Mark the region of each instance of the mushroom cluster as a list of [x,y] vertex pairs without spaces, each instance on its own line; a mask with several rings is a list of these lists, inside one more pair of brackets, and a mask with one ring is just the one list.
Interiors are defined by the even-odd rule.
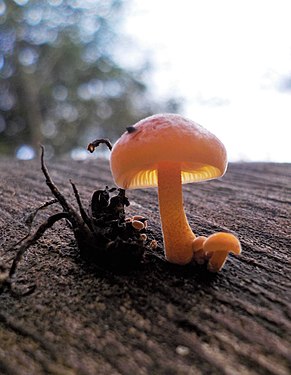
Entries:
[[227,167],[227,157],[225,147],[215,135],[196,123],[177,114],[159,114],[144,119],[129,128],[117,141],[114,145],[111,153],[110,162],[112,174],[116,184],[123,189],[130,189],[158,187],[158,195],[164,245],[165,257],[169,262],[183,265],[195,261],[199,263],[208,262],[208,270],[215,272],[221,270],[230,252],[238,255],[241,251],[240,241],[231,233],[215,233],[207,238],[203,236],[196,236],[190,227],[185,214],[183,206],[182,184],[212,179],[222,176],[225,172]]

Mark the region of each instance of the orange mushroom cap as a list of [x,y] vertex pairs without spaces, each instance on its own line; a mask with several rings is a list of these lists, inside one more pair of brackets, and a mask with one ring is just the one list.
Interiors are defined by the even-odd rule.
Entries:
[[238,239],[233,234],[229,233],[219,232],[220,233],[215,233],[211,235],[207,238],[203,244],[203,249],[206,256],[210,258],[208,264],[208,270],[213,272],[217,272],[221,270],[227,258],[229,253],[232,253],[238,256],[241,252],[241,245]]
[[115,144],[113,147],[110,160],[112,173],[116,184],[122,188],[129,189],[152,187],[157,186],[157,164],[163,162],[173,162],[181,164],[181,183],[187,183],[211,179],[222,176],[225,172],[227,167],[227,157],[225,147],[216,136],[195,122],[176,114],[158,114],[144,119],[132,126],[129,131],[124,133]]
[[231,252],[237,255],[241,254],[241,245],[239,241],[234,235],[230,233],[219,232],[211,235],[206,239],[203,245],[203,250],[204,248],[205,253],[224,252]]

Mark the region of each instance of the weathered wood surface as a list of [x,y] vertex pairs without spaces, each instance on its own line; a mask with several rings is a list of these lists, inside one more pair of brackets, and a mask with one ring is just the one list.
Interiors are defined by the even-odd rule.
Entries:
[[[138,270],[125,274],[114,274],[96,269],[77,258],[73,238],[68,227],[63,223],[58,224],[27,252],[17,272],[18,284],[25,285],[36,282],[37,287],[34,293],[26,297],[18,298],[5,291],[0,297],[0,373],[12,375],[23,374],[82,374],[86,375],[145,374],[231,374],[274,374],[287,375],[291,373],[291,327],[290,206],[291,164],[232,164],[223,179],[184,186],[185,207],[192,228],[199,234],[209,235],[215,231],[230,230],[237,234],[242,242],[243,252],[240,257],[231,257],[222,272],[217,275],[208,274],[202,266],[180,267],[154,260]],[[25,216],[36,207],[51,197],[37,161],[21,162],[2,160],[0,164],[1,177],[0,186],[1,262],[7,262],[13,254],[5,252],[9,245],[24,235],[27,230],[24,223]],[[83,201],[88,201],[93,190],[112,184],[107,162],[100,161],[72,162],[48,163],[52,177],[66,195],[73,201],[69,177],[78,185]],[[161,245],[161,238],[156,190],[128,191],[131,204],[127,211],[149,217],[152,230]],[[42,212],[36,222],[43,220],[47,213]]]

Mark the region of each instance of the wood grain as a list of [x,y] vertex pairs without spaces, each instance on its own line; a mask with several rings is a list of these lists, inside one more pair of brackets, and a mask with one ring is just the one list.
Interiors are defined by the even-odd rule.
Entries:
[[[219,180],[183,186],[185,207],[191,227],[199,235],[208,235],[216,231],[231,231],[240,237],[243,250],[241,257],[230,257],[221,273],[213,276],[201,266],[178,267],[154,258],[139,269],[123,274],[115,274],[92,266],[79,259],[73,237],[65,223],[58,223],[34,246],[27,252],[17,272],[18,287],[36,283],[37,287],[33,294],[19,299],[7,292],[0,294],[0,374],[69,374],[99,375],[130,374],[196,374],[268,374],[291,375],[291,279],[290,218],[291,165],[265,163],[231,164],[225,177]],[[37,161],[0,160],[0,228],[1,264],[8,263],[14,252],[7,253],[8,247],[26,233],[25,219],[33,209],[51,198]],[[107,162],[100,160],[80,162],[63,160],[48,164],[52,177],[71,202],[75,202],[68,179],[73,180],[78,186],[83,202],[88,202],[94,189],[113,185]],[[158,253],[162,255],[162,247],[156,189],[128,191],[130,201],[129,214],[141,214],[149,218],[151,232],[159,242]],[[36,224],[58,209],[51,208],[46,212],[40,212]]]

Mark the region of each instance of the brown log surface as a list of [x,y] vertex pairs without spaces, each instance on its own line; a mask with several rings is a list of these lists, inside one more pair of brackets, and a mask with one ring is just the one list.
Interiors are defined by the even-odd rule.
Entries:
[[[19,266],[16,283],[19,287],[36,283],[36,291],[25,297],[17,297],[6,291],[0,295],[0,373],[7,375],[29,374],[86,375],[149,374],[153,375],[194,374],[267,374],[291,375],[291,283],[290,218],[291,164],[239,163],[230,165],[223,179],[184,186],[185,209],[194,232],[205,236],[217,231],[230,231],[239,236],[244,252],[238,257],[231,256],[222,271],[215,275],[208,273],[203,266],[178,267],[155,259],[140,268],[120,275],[101,270],[79,259],[76,255],[76,247],[71,231],[64,222],[58,223],[27,251]],[[25,218],[35,208],[51,198],[37,161],[0,160],[0,263],[7,263],[16,252],[6,252],[10,245],[27,233]],[[94,189],[113,185],[107,161],[63,161],[48,163],[52,178],[72,203],[74,199],[69,179],[73,180],[78,187],[83,202],[88,202]],[[162,247],[156,189],[127,191],[130,201],[129,214],[141,214],[149,218],[150,228]],[[44,220],[49,213],[42,211],[37,218],[35,226]],[[54,207],[47,212],[57,212]]]

